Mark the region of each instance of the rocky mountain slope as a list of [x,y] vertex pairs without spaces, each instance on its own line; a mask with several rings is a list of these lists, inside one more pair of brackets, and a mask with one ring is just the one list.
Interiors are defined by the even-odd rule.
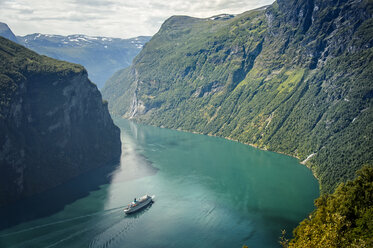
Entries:
[[227,15],[223,18],[210,18],[202,19],[183,16],[175,16],[168,19],[135,59],[131,67],[118,72],[108,81],[103,91],[104,98],[109,100],[109,110],[116,115],[154,125],[226,137],[266,149],[296,156],[312,169],[319,180],[323,192],[331,192],[338,183],[353,178],[355,171],[363,165],[373,163],[373,113],[372,109],[373,83],[373,2],[369,0],[325,0],[278,0],[270,6],[244,13],[235,17]]
[[46,190],[82,173],[94,168],[111,164],[119,159],[121,151],[120,134],[119,128],[114,125],[107,108],[107,103],[103,102],[101,95],[96,86],[89,81],[86,70],[82,66],[52,59],[45,56],[41,56],[7,39],[0,37],[0,206],[21,198]]

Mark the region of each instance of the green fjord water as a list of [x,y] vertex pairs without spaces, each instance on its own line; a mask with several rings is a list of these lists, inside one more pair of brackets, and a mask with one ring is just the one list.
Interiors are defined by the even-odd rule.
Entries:
[[[219,138],[135,124],[126,120],[116,120],[116,124],[121,128],[122,142],[122,155],[120,164],[108,175],[98,170],[76,179],[30,202],[20,203],[3,220],[12,223],[13,218],[19,218],[18,223],[10,225],[0,231],[0,247],[241,247],[245,245],[256,248],[265,247],[279,247],[278,240],[282,229],[286,229],[288,233],[313,210],[313,201],[319,194],[317,181],[306,167],[299,164],[295,158],[257,149],[235,142]],[[126,217],[122,211],[123,207],[136,197],[147,193],[156,195],[155,203],[138,213]],[[93,182],[103,177],[110,179],[63,206],[54,206],[81,188],[87,187],[87,181]],[[28,210],[30,218],[20,218]],[[48,204],[56,210],[49,213]],[[40,218],[31,214],[39,211]]]

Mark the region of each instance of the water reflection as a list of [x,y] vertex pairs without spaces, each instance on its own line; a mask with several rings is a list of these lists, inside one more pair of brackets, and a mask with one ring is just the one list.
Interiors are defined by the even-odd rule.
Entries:
[[[123,129],[121,133],[122,149],[122,154],[120,160],[120,164],[117,169],[113,172],[111,184],[116,183],[124,182],[137,179],[142,177],[154,175],[158,170],[147,157],[142,154],[142,148],[137,145],[137,139],[144,140],[144,136],[143,132],[139,131],[137,127],[134,123],[130,122],[127,126],[130,130]],[[109,186],[109,190],[112,188]]]
[[[52,215],[64,209],[65,206],[77,200],[88,196],[90,192],[100,189],[100,185],[109,184],[112,180],[113,173],[118,167],[118,163],[106,166],[94,170],[79,176],[65,183],[45,192],[4,207],[0,208],[0,230],[6,228],[16,225],[20,223],[37,219]],[[101,204],[96,206],[96,210],[101,211],[105,205]],[[105,192],[102,196],[105,197]]]

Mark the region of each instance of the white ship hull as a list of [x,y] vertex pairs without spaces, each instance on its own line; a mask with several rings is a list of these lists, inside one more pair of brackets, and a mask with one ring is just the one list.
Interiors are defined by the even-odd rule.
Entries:
[[139,199],[141,199],[145,197],[147,198],[139,201],[133,202],[124,209],[123,211],[127,214],[133,213],[140,210],[144,208],[153,202],[153,200],[154,196],[151,197],[146,195],[147,196],[145,196]]

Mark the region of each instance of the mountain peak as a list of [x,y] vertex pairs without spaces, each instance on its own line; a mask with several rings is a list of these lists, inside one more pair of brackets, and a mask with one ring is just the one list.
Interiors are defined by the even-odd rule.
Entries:
[[9,27],[6,23],[0,22],[0,36],[1,36],[10,40],[15,41],[13,42],[18,42],[16,37]]
[[178,29],[186,27],[191,26],[196,23],[201,21],[204,20],[204,19],[192,17],[191,16],[179,15],[174,15],[169,18],[162,24],[161,29]]

